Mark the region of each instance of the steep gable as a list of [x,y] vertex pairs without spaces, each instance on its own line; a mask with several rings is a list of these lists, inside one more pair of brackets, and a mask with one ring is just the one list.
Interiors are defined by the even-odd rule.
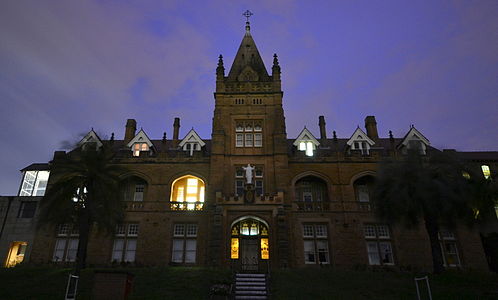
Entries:
[[103,146],[103,144],[101,140],[93,129],[91,129],[80,141],[77,145],[77,147],[82,147],[84,148],[93,143],[95,143],[96,147],[96,149],[98,149]]

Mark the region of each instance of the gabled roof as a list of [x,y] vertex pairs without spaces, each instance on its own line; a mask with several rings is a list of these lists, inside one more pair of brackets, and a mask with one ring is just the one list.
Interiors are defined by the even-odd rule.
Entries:
[[371,146],[375,144],[375,142],[371,139],[368,136],[360,127],[357,127],[357,128],[354,132],[350,138],[346,143],[349,147],[350,146],[356,141],[364,141],[368,143]]
[[228,75],[228,79],[234,81],[267,81],[269,78],[266,68],[250,32],[250,28],[249,23],[246,23],[246,32],[235,57]]
[[150,148],[153,144],[149,138],[143,130],[142,128],[135,136],[126,146],[129,147],[136,143],[147,143],[147,144],[149,147]]
[[184,138],[179,144],[180,147],[182,147],[188,142],[198,143],[202,146],[201,147],[205,146],[205,143],[196,132],[193,128],[187,133],[187,134]]
[[293,144],[294,146],[298,146],[299,142],[302,141],[310,141],[316,146],[320,145],[320,143],[306,127],[304,127],[300,134],[298,136],[295,140]]
[[427,146],[431,144],[430,143],[429,140],[412,125],[410,129],[403,139],[399,146],[399,147],[404,146],[406,147],[408,144],[410,140],[418,140],[422,142]]
[[79,143],[78,141],[77,147],[81,147],[83,145],[87,143],[92,143],[92,142],[96,143],[98,149],[99,148],[103,146],[102,140],[101,140],[93,129],[91,129],[80,141]]

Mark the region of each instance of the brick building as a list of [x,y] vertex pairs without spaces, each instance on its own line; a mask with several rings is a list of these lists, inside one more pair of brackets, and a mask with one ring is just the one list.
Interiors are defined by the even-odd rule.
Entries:
[[[362,265],[381,265],[427,269],[431,268],[431,252],[428,238],[423,227],[410,230],[378,222],[370,207],[370,191],[379,161],[386,157],[402,156],[409,149],[418,149],[421,154],[437,151],[415,127],[410,128],[403,138],[379,137],[375,117],[365,117],[365,130],[358,127],[349,138],[338,138],[335,133],[328,136],[324,117],[320,116],[318,121],[320,136],[316,138],[306,127],[296,138],[289,138],[286,133],[279,63],[275,54],[270,75],[261,58],[247,22],[245,33],[233,63],[226,75],[223,59],[220,55],[216,72],[215,106],[211,139],[202,139],[193,129],[180,139],[180,119],[174,119],[172,139],[151,140],[143,130],[137,131],[136,120],[126,121],[124,140],[101,140],[93,130],[79,144],[80,148],[90,145],[111,147],[116,153],[115,162],[128,170],[122,174],[123,186],[122,198],[126,208],[126,220],[112,236],[93,231],[89,244],[87,263],[94,265],[107,265],[124,262],[139,265],[214,265],[246,270],[265,270],[272,268],[312,265],[353,266]],[[10,236],[1,244],[1,253],[13,252],[13,243],[26,242],[33,263],[70,262],[74,260],[78,242],[78,233],[63,224],[52,230],[41,230],[27,242]],[[453,231],[443,230],[440,235],[446,265],[487,270],[486,258],[478,232],[462,226]],[[484,159],[475,159],[480,153],[461,153],[478,168],[498,169],[498,152],[488,152]],[[24,172],[34,186],[37,181],[31,172],[44,171],[48,165],[37,165]],[[56,152],[53,160],[57,160],[71,153]],[[15,200],[21,202],[33,194],[26,192]]]

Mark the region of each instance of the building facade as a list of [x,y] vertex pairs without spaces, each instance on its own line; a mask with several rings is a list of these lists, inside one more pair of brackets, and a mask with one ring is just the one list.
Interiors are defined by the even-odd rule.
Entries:
[[[401,138],[379,137],[375,117],[365,117],[365,130],[359,128],[348,138],[338,138],[335,133],[328,136],[324,117],[320,116],[318,121],[320,136],[316,137],[305,127],[297,138],[287,138],[278,58],[275,54],[270,75],[267,71],[250,31],[250,25],[246,23],[245,33],[233,63],[226,74],[222,55],[216,71],[215,105],[211,139],[202,139],[193,129],[180,139],[180,119],[174,119],[172,139],[151,140],[143,130],[137,131],[136,120],[126,121],[124,140],[101,140],[94,131],[89,132],[74,151],[82,151],[86,146],[112,148],[116,154],[115,163],[128,170],[121,175],[123,186],[122,197],[126,212],[125,222],[111,235],[93,231],[90,239],[87,262],[91,265],[131,264],[136,265],[186,265],[219,266],[251,271],[264,271],[275,268],[323,265],[352,267],[365,265],[430,269],[432,264],[429,240],[423,226],[409,230],[381,222],[375,217],[370,204],[371,189],[379,162],[386,157],[401,157],[409,149],[417,149],[422,155],[436,150],[414,126]],[[53,228],[41,228],[32,236],[16,238],[10,235],[2,235],[1,251],[8,254],[6,265],[15,265],[19,246],[25,245],[30,252],[30,262],[37,264],[73,262],[78,244],[78,233],[65,223]],[[488,268],[478,230],[461,226],[453,230],[441,230],[440,238],[446,266],[465,267],[484,270]],[[497,171],[498,152],[489,152],[484,160],[473,162]],[[25,170],[23,185],[33,184],[32,174]],[[48,165],[35,165],[28,171],[45,171]],[[72,153],[55,152],[54,162]],[[466,153],[469,158],[480,153]],[[17,218],[12,217],[11,223],[16,223]]]

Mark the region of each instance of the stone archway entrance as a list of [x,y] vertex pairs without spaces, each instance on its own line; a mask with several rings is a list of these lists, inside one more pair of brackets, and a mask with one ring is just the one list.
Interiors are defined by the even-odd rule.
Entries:
[[238,270],[247,271],[262,271],[267,270],[269,257],[269,237],[268,224],[263,220],[259,218],[251,216],[240,218],[233,222],[231,228],[231,256],[232,266]]

